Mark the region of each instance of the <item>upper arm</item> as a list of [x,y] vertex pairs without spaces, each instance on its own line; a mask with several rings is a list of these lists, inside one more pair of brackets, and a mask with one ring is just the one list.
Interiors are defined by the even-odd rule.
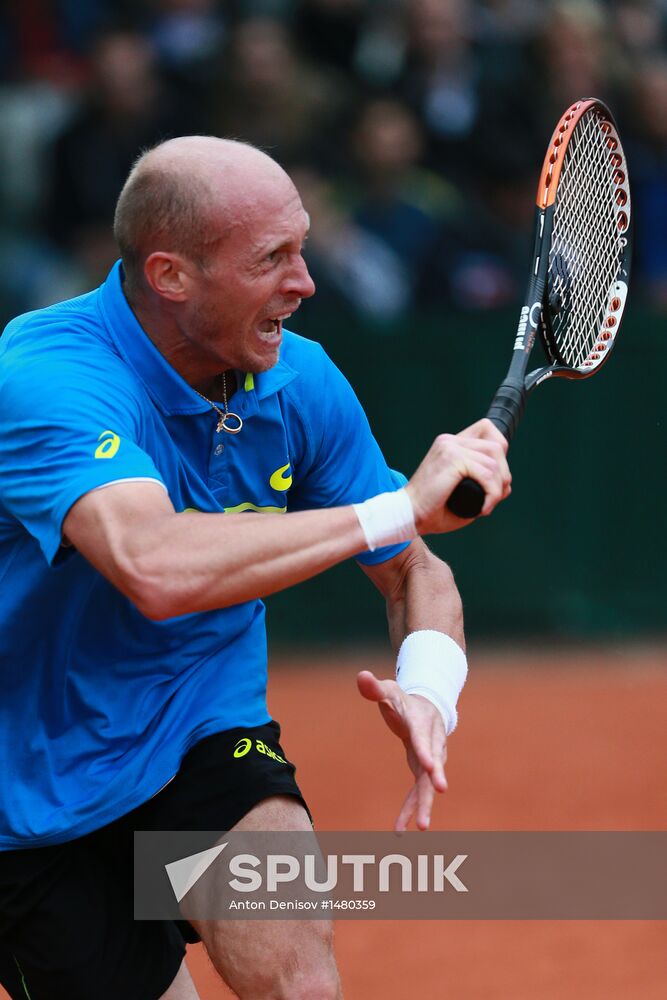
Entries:
[[[61,547],[63,523],[73,505],[83,496],[112,482],[131,480],[151,480],[158,490],[162,477],[153,460],[141,446],[139,405],[127,380],[108,378],[114,358],[108,359],[105,379],[102,361],[93,353],[89,356],[83,344],[77,357],[73,351],[64,357],[42,350],[38,339],[17,357],[3,357],[2,383],[0,387],[0,503],[9,516],[37,540],[48,562],[54,562]],[[35,394],[48,385],[48,394]]]
[[87,493],[76,501],[66,516],[63,525],[63,537],[102,574],[126,596],[141,605],[142,581],[140,557],[142,536],[146,535],[158,519],[174,516],[175,512],[167,493],[158,483],[142,482],[119,482]]

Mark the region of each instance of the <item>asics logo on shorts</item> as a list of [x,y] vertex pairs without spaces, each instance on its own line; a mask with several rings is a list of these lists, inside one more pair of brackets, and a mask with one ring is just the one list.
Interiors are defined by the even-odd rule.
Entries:
[[[249,753],[253,746],[253,741],[248,737],[239,739],[235,745],[233,756],[237,759],[245,756]],[[277,762],[283,763],[287,763],[287,761],[268,747],[263,741],[257,740],[255,743],[255,750],[259,753],[272,759]]]

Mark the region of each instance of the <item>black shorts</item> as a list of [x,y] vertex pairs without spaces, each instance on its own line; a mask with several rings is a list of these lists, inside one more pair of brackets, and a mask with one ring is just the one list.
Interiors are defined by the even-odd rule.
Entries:
[[256,804],[271,795],[292,795],[305,804],[294,777],[294,768],[280,747],[280,726],[273,722],[256,728],[229,730],[203,739],[187,753],[176,776],[148,802],[100,830],[64,844],[24,850],[0,852],[0,982],[15,1000],[158,1000],[174,980],[185,954],[185,943],[199,940],[189,923],[133,921],[133,835],[135,830],[229,830]]

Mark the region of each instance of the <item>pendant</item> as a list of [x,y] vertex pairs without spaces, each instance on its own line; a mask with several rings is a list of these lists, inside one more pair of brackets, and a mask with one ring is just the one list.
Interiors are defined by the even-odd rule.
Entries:
[[221,416],[216,427],[216,433],[219,433],[224,430],[226,432],[232,434],[237,434],[243,429],[243,421],[240,416],[230,411],[228,411],[221,415]]

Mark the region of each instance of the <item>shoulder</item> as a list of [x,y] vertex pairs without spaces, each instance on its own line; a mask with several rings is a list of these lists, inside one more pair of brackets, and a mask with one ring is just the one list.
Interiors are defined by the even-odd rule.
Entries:
[[340,396],[347,397],[352,391],[348,381],[329,356],[321,344],[285,330],[281,360],[293,371],[296,377],[286,386],[289,395],[305,404],[312,403],[320,412],[329,405],[336,403]]
[[284,412],[293,436],[299,427],[308,443],[306,451],[313,459],[331,451],[335,442],[340,444],[354,440],[367,440],[370,429],[365,412],[348,380],[331,359],[321,344],[290,333],[283,340],[284,351],[280,359],[292,369],[293,377],[284,387],[282,394]]
[[27,365],[35,365],[51,370],[62,362],[76,363],[80,366],[94,364],[96,360],[108,362],[115,357],[120,359],[110,339],[100,311],[98,290],[87,294],[18,316],[9,323],[0,338],[0,351],[1,369],[3,373],[22,369]]
[[285,330],[283,336],[283,343],[281,349],[281,359],[300,375],[306,375],[312,370],[318,370],[327,365],[333,364],[320,343],[306,338],[289,330]]
[[18,337],[38,336],[41,331],[46,335],[59,328],[65,333],[73,326],[78,324],[92,326],[100,323],[99,304],[98,306],[99,290],[95,290],[70,299],[19,315],[8,323],[0,340],[0,347],[6,350],[9,344],[15,345]]
[[92,395],[105,395],[102,390],[111,384],[120,392],[133,389],[135,379],[112,343],[102,318],[97,291],[22,315],[10,322],[0,338],[0,395],[6,400],[29,390],[31,395],[48,396],[52,406],[80,392]]

